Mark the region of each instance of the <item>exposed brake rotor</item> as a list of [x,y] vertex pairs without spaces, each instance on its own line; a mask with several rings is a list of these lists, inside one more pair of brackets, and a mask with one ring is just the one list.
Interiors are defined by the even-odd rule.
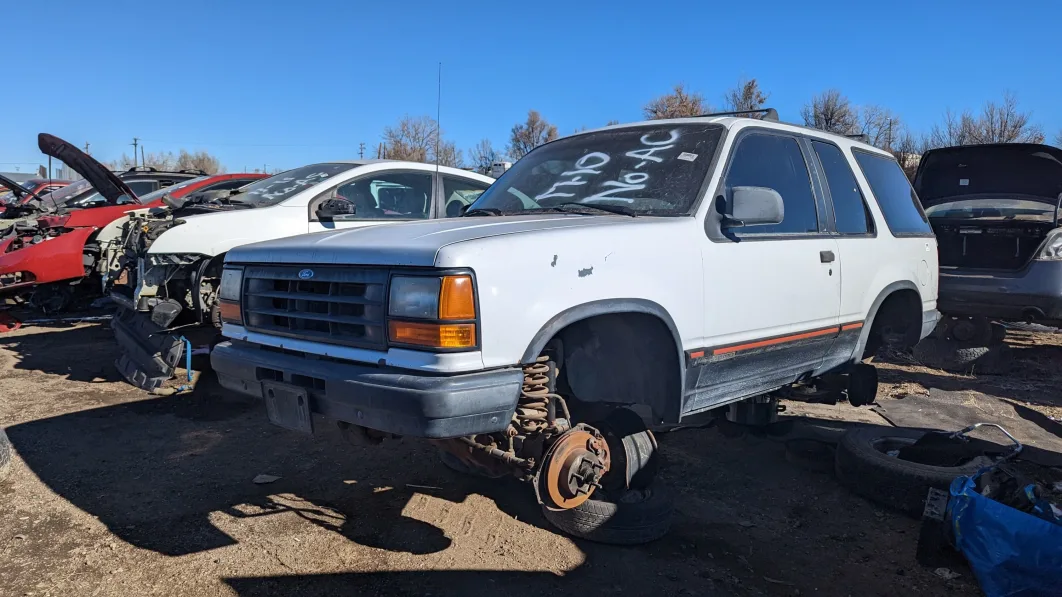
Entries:
[[600,481],[611,465],[608,445],[603,436],[596,429],[583,425],[579,425],[560,436],[553,444],[545,455],[537,480],[540,495],[543,502],[547,507],[564,510],[577,507],[586,501],[595,490],[600,487]]

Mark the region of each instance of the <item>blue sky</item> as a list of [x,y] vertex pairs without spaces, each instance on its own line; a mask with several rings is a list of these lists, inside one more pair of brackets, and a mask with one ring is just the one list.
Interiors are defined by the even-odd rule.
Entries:
[[504,147],[511,126],[535,108],[567,134],[580,127],[603,126],[608,120],[639,121],[644,103],[682,81],[718,106],[723,91],[743,77],[757,77],[784,120],[799,121],[799,107],[818,91],[837,87],[856,104],[879,104],[897,112],[916,130],[929,128],[946,110],[975,109],[1009,89],[1044,128],[1050,142],[1062,128],[1062,48],[1058,36],[1062,5],[1059,0],[955,0],[867,2],[833,0],[733,2],[540,1],[536,2],[366,2],[348,1],[255,2],[240,0],[165,2],[9,0],[5,2],[0,65],[14,84],[0,94],[0,170],[29,169],[41,161],[35,134],[45,130],[81,145],[88,141],[95,157],[117,159],[136,135],[149,151],[206,149],[218,156],[231,172],[253,167],[287,168],[314,161],[356,158],[359,141],[374,149],[384,128],[404,115],[435,115],[437,63],[443,62],[442,123],[446,136],[465,150],[483,137]]

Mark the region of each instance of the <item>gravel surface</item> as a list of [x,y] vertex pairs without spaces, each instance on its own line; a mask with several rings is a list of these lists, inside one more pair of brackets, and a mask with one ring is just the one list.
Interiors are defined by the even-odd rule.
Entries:
[[[575,594],[668,595],[977,595],[968,568],[956,566],[957,579],[946,580],[914,562],[919,523],[876,507],[842,489],[828,472],[817,472],[788,461],[781,443],[752,434],[728,438],[717,429],[687,429],[659,435],[665,462],[662,480],[678,490],[678,511],[673,530],[664,540],[636,548],[619,548],[572,540],[553,531],[542,517],[528,488],[517,482],[491,482],[463,477],[441,466],[433,449],[416,440],[394,441],[375,448],[351,447],[326,421],[318,421],[318,435],[311,439],[269,425],[261,406],[232,399],[204,376],[194,393],[162,397],[148,395],[119,380],[112,365],[115,349],[108,324],[88,323],[64,327],[32,327],[0,336],[0,426],[6,427],[16,454],[8,477],[0,485],[0,595],[447,595],[481,595],[492,590],[512,595]],[[883,364],[882,401],[938,383],[977,386],[978,379],[921,371],[914,363]],[[866,408],[792,405],[790,411],[824,419],[881,421]],[[1049,403],[1030,376],[990,381],[992,390]],[[1062,346],[1046,341],[1045,349],[1058,359]]]

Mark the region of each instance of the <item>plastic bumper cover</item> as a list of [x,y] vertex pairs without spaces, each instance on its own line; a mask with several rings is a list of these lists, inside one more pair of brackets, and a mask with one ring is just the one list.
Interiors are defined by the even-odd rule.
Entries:
[[222,386],[230,390],[256,397],[263,396],[263,383],[288,385],[306,394],[309,412],[371,429],[402,435],[438,439],[502,431],[508,426],[514,413],[523,378],[522,370],[514,368],[450,375],[432,375],[406,370],[315,358],[261,348],[257,345],[241,342],[225,342],[216,346],[211,354],[211,364]]

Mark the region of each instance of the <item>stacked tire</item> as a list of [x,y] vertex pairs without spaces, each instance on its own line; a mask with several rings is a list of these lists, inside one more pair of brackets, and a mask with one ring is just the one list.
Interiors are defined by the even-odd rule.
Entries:
[[1006,330],[1003,325],[980,318],[965,318],[945,317],[938,325],[933,334],[919,342],[913,349],[913,355],[918,362],[927,367],[960,373],[993,375],[1006,373],[1012,361],[1012,351],[1004,342]]

